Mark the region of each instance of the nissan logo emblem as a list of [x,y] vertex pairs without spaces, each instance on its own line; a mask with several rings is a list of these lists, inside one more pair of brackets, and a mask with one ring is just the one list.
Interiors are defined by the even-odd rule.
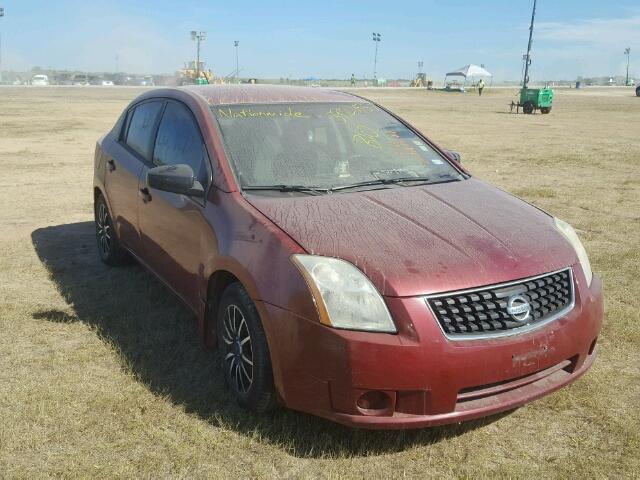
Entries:
[[519,322],[523,322],[529,318],[531,307],[529,303],[523,296],[519,295],[514,295],[509,298],[507,304],[507,313],[515,320]]

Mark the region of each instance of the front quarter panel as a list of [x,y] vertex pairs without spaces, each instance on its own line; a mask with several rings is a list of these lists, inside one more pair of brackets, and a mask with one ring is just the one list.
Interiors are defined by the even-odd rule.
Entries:
[[[291,255],[305,252],[290,237],[254,208],[237,192],[225,192],[214,189],[211,193],[206,211],[206,215],[215,232],[215,240],[206,245],[204,274],[207,279],[218,270],[225,270],[235,275],[244,285],[253,300],[265,302],[291,309],[308,318],[315,318],[316,313],[314,305],[303,278],[290,259]],[[206,296],[206,290],[202,292]]]
[[[291,261],[291,255],[305,252],[293,240],[253,207],[237,192],[226,192],[212,188],[205,213],[213,233],[202,240],[203,263],[200,295],[205,303],[208,298],[209,281],[216,272],[223,271],[233,274],[245,287],[258,310],[269,343],[275,384],[280,396],[284,394],[286,377],[284,365],[289,359],[282,356],[282,349],[277,348],[288,332],[298,332],[299,328],[293,324],[283,329],[271,313],[276,305],[280,311],[296,312],[295,322],[318,323],[315,305],[301,274]],[[200,332],[205,342],[215,344],[209,332],[215,333],[210,318],[204,311],[200,318]]]

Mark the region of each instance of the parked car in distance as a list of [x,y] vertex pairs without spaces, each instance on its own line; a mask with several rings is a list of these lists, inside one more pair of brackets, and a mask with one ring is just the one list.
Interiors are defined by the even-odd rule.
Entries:
[[102,78],[98,77],[96,78],[92,78],[89,82],[90,85],[97,86],[113,86],[115,82]]
[[325,89],[258,85],[211,85],[149,90],[134,100],[96,146],[94,184],[96,236],[100,258],[108,265],[118,265],[133,257],[159,278],[195,313],[203,343],[218,349],[227,386],[241,405],[261,413],[279,404],[351,426],[373,428],[415,428],[467,420],[511,409],[554,391],[580,377],[594,362],[603,315],[602,282],[592,271],[585,249],[569,224],[471,175],[462,165],[459,156],[440,147],[393,113],[357,96]]
[[138,79],[138,85],[141,86],[155,86],[155,84],[152,76],[148,75],[142,77]]
[[31,81],[31,85],[36,86],[48,86],[49,84],[49,80],[47,75],[41,74],[37,74],[32,77]]
[[85,86],[89,85],[89,80],[88,75],[84,74],[76,74],[71,77],[71,84],[75,86]]
[[73,85],[73,75],[69,73],[60,73],[54,77],[54,81],[56,85],[61,85],[66,86]]

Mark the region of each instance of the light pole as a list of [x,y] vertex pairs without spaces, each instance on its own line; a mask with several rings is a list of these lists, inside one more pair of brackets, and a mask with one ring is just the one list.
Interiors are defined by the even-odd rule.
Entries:
[[529,30],[530,30],[528,44],[526,56],[526,60],[524,73],[523,84],[523,91],[527,88],[529,81],[529,76],[528,71],[531,64],[531,54],[532,40],[537,0],[534,0],[530,27]]
[[239,83],[239,68],[238,53],[239,41],[235,40],[237,41],[234,41],[234,44],[236,52],[236,70],[235,75],[236,79],[236,83]]
[[378,45],[380,41],[381,43],[381,34],[379,33],[372,33],[372,38],[375,43],[374,67],[373,78],[374,76],[374,83],[377,84],[377,61]]
[[[2,82],[2,44],[1,31],[0,34],[0,82]],[[4,16],[4,8],[0,7],[0,18]]]
[[200,84],[200,42],[205,40],[206,36],[206,32],[200,31],[191,31],[191,39],[197,43],[196,71],[196,84]]
[[627,47],[624,52],[624,53],[627,57],[626,79],[625,86],[628,86],[629,84],[629,71],[630,51],[630,47]]

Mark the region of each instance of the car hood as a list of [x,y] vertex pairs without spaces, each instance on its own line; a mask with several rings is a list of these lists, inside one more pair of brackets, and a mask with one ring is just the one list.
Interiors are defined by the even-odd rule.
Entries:
[[247,200],[288,234],[310,254],[337,257],[350,261],[369,277],[384,296],[414,296],[493,284],[550,272],[576,263],[575,251],[555,229],[552,217],[512,195],[476,179],[471,178],[460,182],[410,187],[403,187],[316,196],[278,197],[248,195]]

